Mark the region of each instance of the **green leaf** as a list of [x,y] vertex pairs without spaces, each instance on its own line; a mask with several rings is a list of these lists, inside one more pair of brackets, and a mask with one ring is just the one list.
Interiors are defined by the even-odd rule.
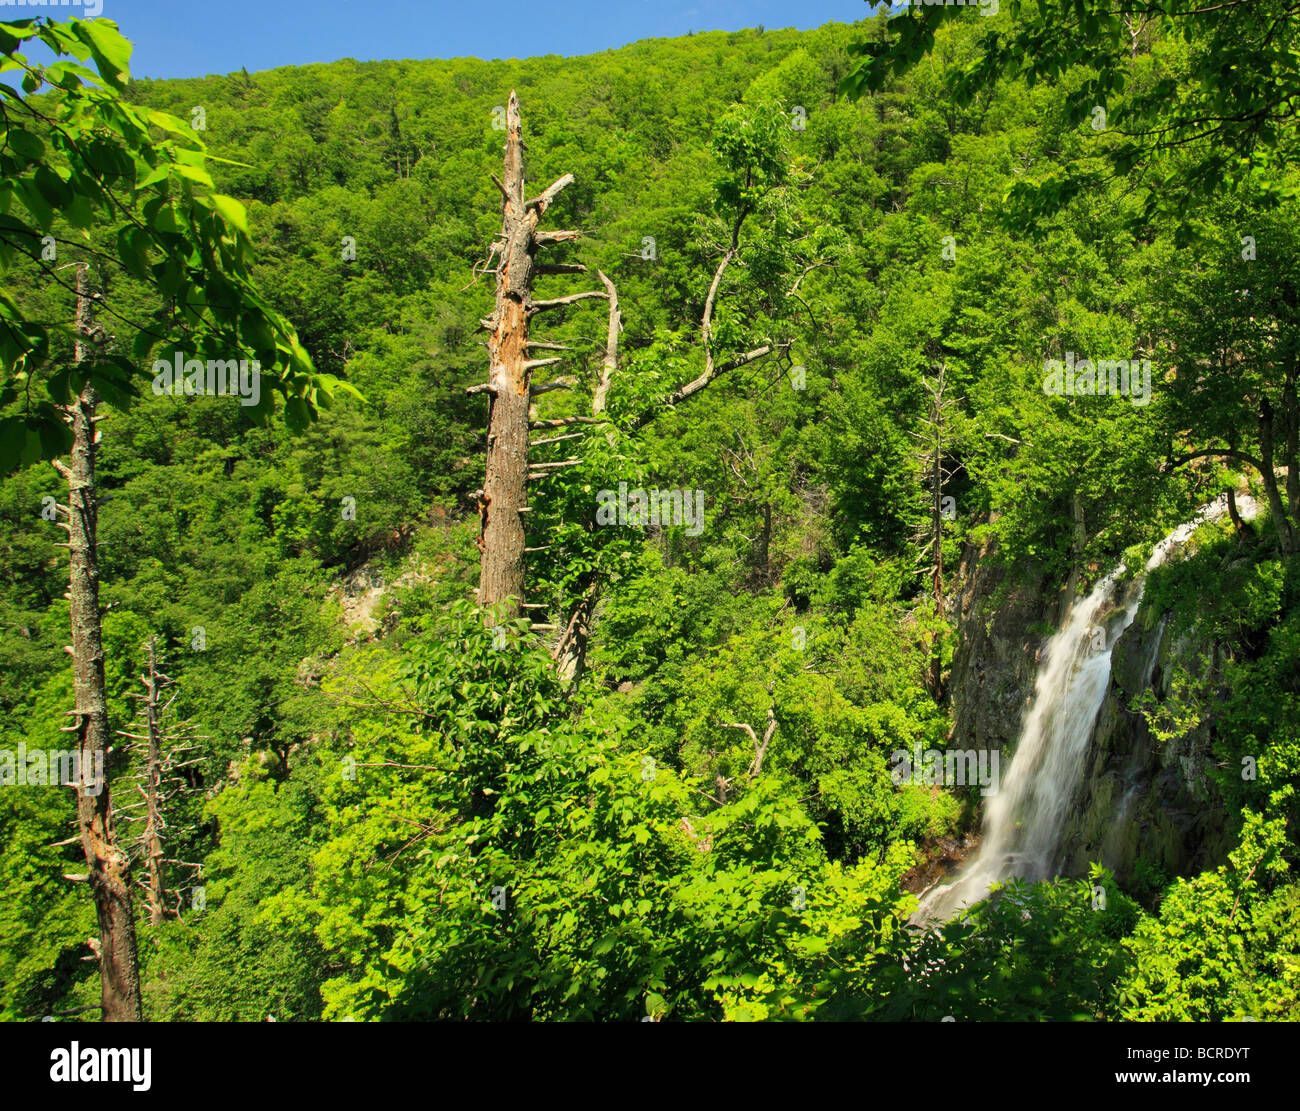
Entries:
[[148,249],[150,241],[148,234],[142,230],[132,225],[128,225],[119,231],[117,238],[117,256],[129,273],[142,280],[148,280],[150,263]]
[[135,184],[136,191],[141,191],[159,182],[166,180],[170,174],[170,165],[164,161],[154,168],[142,178],[138,179]]
[[34,134],[21,128],[11,128],[7,134],[9,145],[14,151],[30,161],[39,161],[45,157],[45,149],[44,144],[40,138]]
[[20,24],[0,23],[0,52],[7,55],[12,54],[27,36],[22,36],[19,30]]
[[48,227],[53,221],[53,210],[47,202],[33,181],[29,179],[22,179],[17,182],[15,190],[32,216],[38,227]]
[[221,194],[214,193],[208,198],[218,213],[228,222],[232,224],[246,235],[249,234],[246,211],[244,205],[234,198]]
[[96,224],[95,215],[90,200],[84,193],[74,192],[71,202],[63,208],[63,217],[74,227],[84,231],[91,229]]
[[78,63],[66,61],[51,63],[45,70],[47,80],[70,89],[75,89],[79,81],[87,82],[93,87],[102,89],[102,79],[98,73]]
[[171,204],[165,203],[157,208],[150,220],[150,225],[155,231],[163,232],[180,233],[181,227],[177,220]]
[[120,34],[115,23],[101,18],[89,21],[73,20],[70,25],[74,34],[88,46],[99,70],[105,79],[118,88],[125,88],[125,79],[129,77],[129,62],[132,51],[132,44]]
[[54,208],[63,208],[72,202],[74,195],[72,190],[66,181],[58,174],[47,166],[42,165],[37,168],[34,177],[35,183],[43,198]]
[[[300,397],[292,397],[286,400],[285,409],[285,416],[286,424],[291,431],[296,433],[304,430],[309,425],[312,416],[311,411],[306,401]],[[485,794],[493,793],[487,788],[482,789]]]
[[51,459],[64,454],[72,448],[73,436],[71,428],[64,422],[56,418],[47,418],[40,421],[36,427],[43,459]]
[[193,131],[186,122],[168,113],[153,109],[148,109],[145,114],[148,121],[164,130],[188,137],[193,137]]
[[215,184],[209,174],[205,171],[196,167],[177,162],[172,169],[181,176],[210,188],[214,188]]
[[74,396],[70,380],[71,366],[64,366],[56,371],[46,382],[46,388],[52,399],[57,403],[63,405],[69,404]]

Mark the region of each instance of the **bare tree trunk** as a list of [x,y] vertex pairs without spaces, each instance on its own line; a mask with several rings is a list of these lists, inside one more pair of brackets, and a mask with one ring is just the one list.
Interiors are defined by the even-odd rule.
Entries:
[[[558,194],[574,179],[566,174],[536,198],[526,199],[521,121],[517,96],[512,90],[507,106],[504,181],[495,181],[503,196],[503,227],[493,250],[498,255],[496,299],[493,315],[482,323],[489,330],[490,380],[482,389],[489,394],[486,473],[480,500],[481,532],[479,542],[481,558],[478,602],[484,607],[507,602],[507,615],[517,615],[524,596],[526,487],[528,472],[529,418],[532,368],[555,360],[529,361],[529,323],[534,314],[604,293],[585,293],[548,301],[535,301],[531,298],[537,248],[578,238],[578,232],[537,232],[538,221]],[[581,267],[558,267],[559,272],[579,272]]]
[[1229,487],[1226,493],[1226,503],[1229,517],[1236,534],[1240,537],[1245,535],[1245,524],[1240,515],[1236,500],[1234,488]]
[[151,636],[148,647],[148,672],[145,681],[146,692],[145,701],[147,740],[145,803],[146,808],[145,827],[142,840],[146,855],[148,876],[147,887],[151,926],[157,926],[163,923],[165,889],[163,873],[164,854],[161,836],[163,821],[161,810],[162,748],[158,718],[159,688],[155,639]]
[[566,686],[572,687],[579,681],[585,666],[585,658],[590,639],[593,617],[601,593],[599,580],[593,578],[573,607],[564,631],[553,653],[559,677]]
[[[922,433],[912,433],[921,440],[919,460],[927,495],[928,529],[922,531],[916,539],[927,539],[931,591],[937,614],[941,619],[945,611],[943,584],[943,507],[945,482],[952,474],[943,466],[949,410],[955,402],[946,392],[946,364],[941,362],[935,379],[922,377],[922,385],[931,398]],[[928,690],[937,700],[942,694],[942,645],[940,633],[936,630],[930,644],[930,661],[925,680]]]
[[931,477],[932,487],[931,509],[932,543],[931,561],[932,593],[938,615],[942,617],[944,610],[943,582],[942,525],[942,494],[943,488],[942,461],[942,425],[936,425]]
[[1275,467],[1275,453],[1274,412],[1268,398],[1261,402],[1258,421],[1261,457],[1261,473],[1282,552],[1287,557],[1295,551],[1294,531],[1279,489]]
[[619,338],[622,330],[622,318],[619,306],[616,288],[611,280],[602,272],[598,270],[597,274],[605,288],[608,301],[608,312],[606,345],[600,379],[593,393],[592,412],[593,417],[601,417],[605,412],[608,393],[617,369]]
[[[78,734],[82,778],[104,766],[110,740],[98,591],[96,479],[96,394],[89,383],[67,411],[74,432],[70,465],[54,464],[68,482],[71,623],[76,725],[69,728]],[[93,795],[84,785],[78,788],[78,830],[89,871],[89,880],[97,911],[103,1021],[142,1021],[136,937],[131,895],[128,858],[117,845],[114,835],[107,775]],[[90,332],[90,298],[86,288],[86,266],[80,265],[76,274],[77,300],[75,358],[79,365],[88,357],[84,339]]]
[[[504,180],[493,179],[503,196],[503,227],[489,257],[497,256],[495,312],[480,323],[490,334],[491,380],[468,391],[489,393],[486,478],[479,496],[481,561],[478,600],[482,607],[508,601],[507,615],[518,614],[525,591],[525,489],[529,476],[529,429],[602,424],[608,390],[617,365],[617,339],[622,323],[613,282],[600,273],[606,291],[588,291],[548,300],[532,299],[533,275],[584,272],[582,264],[537,265],[534,257],[539,248],[577,240],[579,231],[537,231],[537,224],[557,195],[574,179],[567,173],[535,198],[525,200],[522,131],[517,96],[512,90],[507,106]],[[530,371],[560,359],[529,360],[529,347],[557,349],[558,345],[530,341],[529,324],[535,313],[566,306],[591,298],[607,298],[610,302],[606,355],[594,395],[591,415],[529,422],[530,401],[535,395],[571,385],[565,379],[533,386]],[[790,346],[770,341],[718,365],[712,349],[712,316],[725,270],[739,258],[739,239],[748,208],[734,220],[729,243],[715,271],[706,300],[701,329],[705,368],[698,377],[673,391],[663,403],[625,421],[628,433],[644,428],[661,413],[710,385],[720,376]],[[572,683],[581,672],[600,586],[597,574],[589,578],[552,653],[562,676]],[[562,463],[538,464],[534,478],[581,460],[567,460]]]
[[[574,687],[581,677],[591,633],[592,622],[600,594],[600,580],[594,573],[572,610],[564,631],[553,653],[560,679],[567,686]],[[593,393],[592,417],[598,419],[604,416],[609,389],[617,369],[619,338],[623,326],[615,284],[602,272],[596,272],[605,288],[609,303],[606,343],[600,378]],[[614,433],[609,431],[608,436],[612,441]]]
[[[701,329],[706,368],[701,375],[673,391],[665,400],[665,406],[672,407],[708,386],[719,377],[768,355],[779,348],[770,342],[721,364],[716,364],[711,347],[711,322],[717,295],[724,272],[739,253],[739,236],[744,215],[733,226],[731,244],[716,268],[706,300]],[[569,684],[575,683],[581,674],[591,630],[591,622],[600,593],[600,580],[593,575],[587,587],[571,611],[569,620],[552,656],[557,662],[560,675]],[[610,302],[605,353],[600,380],[594,392],[591,418],[568,418],[569,422],[602,423],[608,392],[618,364],[618,338],[623,326],[615,285],[604,273],[597,271]],[[652,407],[627,421],[626,431],[635,432],[649,425],[665,409]]]
[[1285,436],[1285,456],[1287,503],[1289,515],[1292,521],[1300,521],[1300,444],[1300,402],[1297,397],[1296,377],[1297,367],[1294,359],[1288,370],[1283,396]]
[[[752,726],[744,722],[724,723],[722,727],[743,730],[750,738],[754,747],[754,755],[747,773],[751,781],[761,774],[764,758],[777,729],[774,704],[770,704],[767,711],[767,724],[761,742]],[[767,695],[771,696],[773,687],[769,686]]]
[[480,509],[481,517],[479,603],[486,606],[510,599],[512,616],[523,598],[525,535],[521,511],[525,506],[528,445],[529,373],[527,369],[528,303],[531,293],[534,247],[524,208],[524,178],[520,116],[516,97],[512,91],[507,112],[507,138],[503,184],[503,224],[495,307],[489,342],[490,368],[486,474]]
[[[171,800],[178,791],[184,791],[186,777],[178,773],[200,762],[201,757],[189,757],[198,747],[180,742],[202,739],[187,732],[188,721],[169,728],[162,722],[178,695],[165,696],[165,691],[175,682],[160,670],[156,638],[151,636],[147,643],[147,667],[139,677],[146,693],[133,696],[140,700],[141,706],[128,729],[118,730],[119,735],[132,739],[141,756],[143,771],[133,779],[142,801],[118,812],[121,824],[129,829],[138,821],[142,825],[136,835],[119,834],[143,860],[146,877],[140,884],[145,889],[151,927],[160,925],[169,914],[178,915],[182,892],[167,887],[168,864],[202,872],[200,863],[165,857],[163,833],[168,827],[167,815]],[[174,897],[175,907],[168,909],[168,897]],[[143,808],[143,814],[132,813]]]
[[[750,211],[746,208],[740,214],[733,225],[729,244],[716,268],[706,297],[701,326],[701,341],[706,367],[698,377],[674,390],[665,400],[665,407],[672,407],[708,386],[724,374],[747,365],[777,350],[777,346],[769,342],[733,358],[720,365],[715,363],[712,347],[712,318],[723,275],[731,263],[739,257],[740,232]],[[651,423],[663,409],[655,407],[645,411],[627,423],[628,431],[636,431]],[[783,350],[789,347],[788,343],[780,346]]]

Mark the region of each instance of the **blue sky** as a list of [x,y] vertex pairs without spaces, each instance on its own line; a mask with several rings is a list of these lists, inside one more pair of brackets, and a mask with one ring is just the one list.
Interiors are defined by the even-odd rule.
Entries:
[[[345,57],[361,59],[481,57],[506,58],[549,54],[574,55],[614,48],[642,38],[680,36],[691,30],[735,30],[754,26],[811,28],[833,20],[848,22],[867,17],[872,9],[862,0],[314,0],[89,0],[91,10],[100,2],[103,17],[113,19],[136,46],[131,68],[134,76],[162,78],[227,73],[247,67],[250,72],[285,65],[332,61]],[[26,13],[79,18],[83,11],[74,8],[28,9]],[[22,9],[0,7],[0,17],[19,18]]]

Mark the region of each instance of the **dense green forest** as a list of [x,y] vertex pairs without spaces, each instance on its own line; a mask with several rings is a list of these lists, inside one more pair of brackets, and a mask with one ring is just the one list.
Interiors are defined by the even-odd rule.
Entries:
[[[49,461],[97,455],[94,525],[106,716],[104,840],[130,893],[140,1009],[147,1020],[1297,1019],[1300,1015],[1300,885],[1294,876],[1300,748],[1300,204],[1296,164],[1297,10],[1280,0],[1171,17],[1174,4],[1121,5],[1123,18],[1090,1],[1062,6],[913,10],[815,29],[703,32],[570,59],[351,62],[171,81],[127,80],[125,46],[104,22],[2,25],[0,435],[0,751],[66,751],[86,705],[78,654],[76,471]],[[1140,569],[1164,536],[1225,491],[1260,513],[1216,518],[1148,578],[1134,629],[1165,629],[1167,685],[1124,706],[1155,754],[1196,735],[1214,839],[1182,831],[1179,852],[1007,884],[935,931],[907,927],[950,846],[974,843],[988,801],[976,786],[898,777],[895,752],[985,747],[966,725],[977,642],[1026,593],[1045,599],[1007,650],[1030,669],[999,709],[1014,737],[1042,644],[1115,566]],[[74,790],[24,781],[12,761],[0,792],[0,1018],[97,1017],[105,919]],[[529,198],[571,173],[537,226],[583,232],[551,243],[535,280],[538,299],[597,293],[536,316],[533,379],[525,536],[525,597],[482,606],[490,387],[513,93],[517,95]],[[190,358],[261,359],[258,398],[162,391],[159,369]],[[23,60],[37,28],[71,58],[64,72]],[[1082,373],[1083,360],[1124,362],[1125,390]],[[679,492],[653,524],[633,511],[643,491]]]

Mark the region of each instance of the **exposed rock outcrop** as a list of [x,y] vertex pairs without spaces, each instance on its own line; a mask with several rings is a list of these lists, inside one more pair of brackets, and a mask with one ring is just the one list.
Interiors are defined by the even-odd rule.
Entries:
[[[1167,617],[1145,600],[1131,625],[1114,645],[1110,685],[1099,711],[1078,793],[1070,809],[1062,843],[1064,875],[1084,875],[1093,860],[1109,866],[1123,886],[1133,886],[1143,868],[1157,868],[1170,876],[1188,874],[1221,864],[1230,848],[1226,808],[1205,771],[1210,757],[1210,728],[1204,723],[1161,744],[1133,702],[1148,689],[1162,703],[1169,697],[1171,678],[1179,667],[1199,677],[1220,659],[1218,646],[1198,634],[1170,635]],[[954,721],[952,745],[964,748],[997,748],[1010,760],[1032,697],[1040,655],[1060,609],[1061,589],[1032,567],[1003,568],[990,551],[968,547],[963,556],[960,590],[955,603],[960,636],[948,686]]]
[[1219,659],[1215,644],[1196,634],[1171,637],[1166,616],[1144,603],[1135,621],[1117,643],[1113,655],[1111,685],[1098,716],[1079,793],[1071,809],[1064,835],[1066,873],[1081,874],[1093,860],[1112,868],[1121,884],[1132,885],[1140,862],[1174,876],[1208,869],[1222,862],[1231,846],[1225,807],[1206,771],[1211,745],[1210,726],[1202,722],[1183,735],[1159,743],[1133,702],[1149,689],[1160,703],[1168,700],[1173,672],[1179,667],[1199,677]]
[[997,562],[989,548],[977,549],[968,543],[962,557],[955,609],[959,637],[948,685],[954,715],[953,742],[956,747],[1007,751],[1018,737],[1024,713],[1032,697],[1039,656],[1050,632],[1057,606],[1057,592],[1032,565],[1008,569]]

